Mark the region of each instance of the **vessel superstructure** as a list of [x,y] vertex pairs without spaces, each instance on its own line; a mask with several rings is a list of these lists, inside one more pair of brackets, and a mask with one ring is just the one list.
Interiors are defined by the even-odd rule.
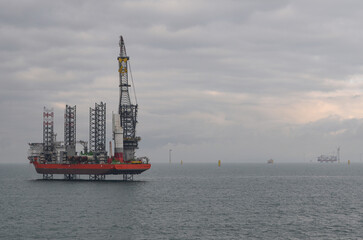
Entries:
[[340,163],[340,147],[338,147],[336,151],[336,155],[323,155],[323,154],[317,157],[317,161],[321,163],[332,163],[336,162]]
[[[64,179],[75,179],[82,175],[89,175],[89,178],[95,180],[104,180],[105,176],[111,174],[116,175],[123,174],[123,180],[132,180],[134,174],[139,174],[151,168],[148,157],[137,157],[134,155],[141,137],[136,137],[137,111],[138,107],[137,103],[133,104],[130,98],[129,88],[132,86],[128,83],[128,65],[129,58],[126,54],[126,47],[122,36],[120,36],[119,47],[120,45],[120,55],[118,56],[119,88],[120,93],[118,113],[112,113],[112,134],[114,155],[112,155],[112,142],[110,142],[110,150],[107,154],[106,147],[106,103],[96,103],[94,108],[90,107],[89,112],[89,142],[82,140],[76,141],[76,106],[72,106],[66,105],[64,117],[64,141],[57,141],[54,131],[54,111],[45,107],[43,113],[43,143],[29,143],[28,158],[33,165],[38,173],[43,174],[43,179],[53,179],[53,174],[64,174]],[[78,154],[75,149],[77,143],[83,145],[83,150]]]

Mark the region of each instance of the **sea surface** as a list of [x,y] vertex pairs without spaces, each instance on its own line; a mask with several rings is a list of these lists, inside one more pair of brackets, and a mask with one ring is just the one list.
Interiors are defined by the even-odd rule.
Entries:
[[131,182],[116,181],[114,177],[109,181],[85,181],[42,180],[31,165],[23,164],[0,164],[0,239],[363,239],[363,163],[341,164],[297,163],[251,163],[229,164],[223,163],[219,168],[216,163],[153,164],[150,170],[135,177],[135,181]]

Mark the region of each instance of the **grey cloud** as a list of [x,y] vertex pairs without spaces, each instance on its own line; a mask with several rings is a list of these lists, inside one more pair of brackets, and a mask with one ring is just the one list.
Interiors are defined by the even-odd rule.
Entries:
[[[360,151],[361,123],[362,116],[353,111],[350,116],[334,115],[334,109],[349,106],[349,94],[360,95],[359,90],[352,92],[355,85],[349,85],[349,78],[362,76],[362,58],[361,49],[363,21],[358,1],[303,1],[275,1],[112,1],[105,2],[95,1],[52,2],[46,1],[4,1],[0,3],[0,69],[1,73],[0,94],[1,122],[1,149],[6,159],[13,158],[22,163],[25,158],[26,142],[41,140],[41,113],[43,105],[56,107],[58,135],[62,140],[62,104],[78,104],[78,136],[87,139],[88,117],[88,107],[101,100],[107,102],[109,112],[117,108],[118,78],[116,57],[118,53],[118,35],[123,34],[130,58],[140,106],[139,133],[142,138],[140,153],[149,154],[162,162],[164,151],[171,148],[184,159],[188,157],[206,161],[220,156],[235,161],[262,161],[275,156],[286,161],[302,160],[303,152],[314,154],[320,151],[327,151],[339,144],[346,146],[353,158]],[[294,118],[302,104],[314,101],[328,105],[321,115],[312,117],[309,122],[300,122]],[[321,110],[313,105],[305,105],[301,108],[310,116]],[[345,94],[344,102],[340,103],[338,93]]]

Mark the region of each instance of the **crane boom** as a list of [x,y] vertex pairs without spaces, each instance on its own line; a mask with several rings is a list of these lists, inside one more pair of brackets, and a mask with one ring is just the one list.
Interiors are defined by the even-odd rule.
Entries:
[[124,41],[122,36],[120,36],[119,47],[120,45],[120,54],[118,58],[119,68],[119,82],[120,94],[119,105],[120,123],[123,130],[123,139],[124,161],[130,161],[135,159],[135,151],[138,147],[138,142],[140,138],[136,136],[137,112],[138,108],[138,104],[132,104],[130,98],[129,89],[131,86],[128,82],[128,64],[129,58],[126,53],[126,49]]

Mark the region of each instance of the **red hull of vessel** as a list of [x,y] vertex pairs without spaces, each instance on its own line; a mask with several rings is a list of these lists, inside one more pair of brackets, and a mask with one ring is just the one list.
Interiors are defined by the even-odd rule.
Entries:
[[146,170],[150,169],[151,165],[149,164],[126,164],[128,163],[120,164],[42,164],[35,161],[33,163],[37,173],[44,174],[82,174],[89,175],[98,174],[102,175],[115,174],[139,174]]

